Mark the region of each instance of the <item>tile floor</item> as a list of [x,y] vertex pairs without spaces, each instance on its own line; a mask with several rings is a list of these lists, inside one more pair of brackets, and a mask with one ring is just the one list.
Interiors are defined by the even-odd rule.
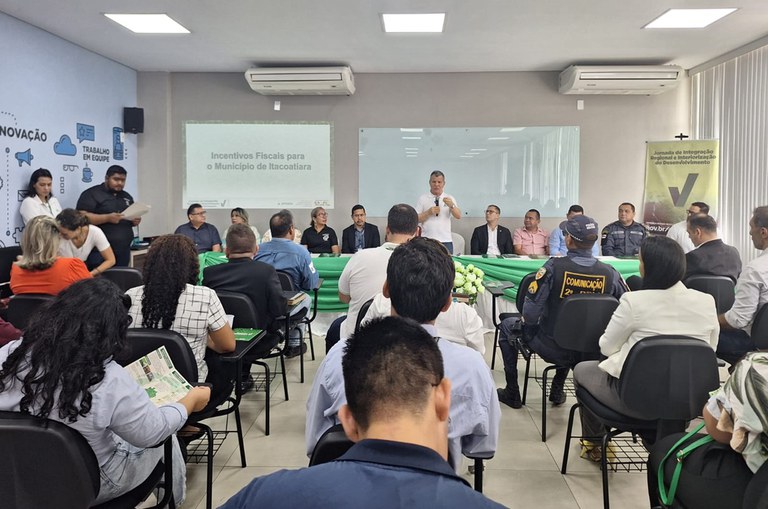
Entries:
[[[601,477],[598,465],[579,458],[578,444],[572,443],[567,476],[560,473],[568,411],[574,400],[570,398],[564,406],[548,409],[548,438],[546,443],[541,442],[539,430],[541,413],[539,385],[531,385],[527,406],[517,411],[503,405],[499,444],[496,457],[487,462],[484,480],[484,493],[492,499],[512,508],[563,509],[589,509],[602,507]],[[289,401],[284,401],[283,389],[280,383],[273,384],[271,436],[264,436],[263,392],[244,395],[241,407],[248,467],[241,469],[235,434],[231,433],[214,459],[213,507],[217,507],[254,478],[285,468],[291,469],[306,466],[308,460],[305,454],[304,439],[305,406],[314,374],[324,355],[324,341],[322,337],[315,337],[317,360],[311,362],[309,352],[305,357],[306,383],[299,384],[299,359],[288,360]],[[647,509],[646,473],[610,473],[611,508],[619,509]],[[205,488],[206,466],[189,464],[188,469],[188,491],[184,508],[205,509]],[[500,356],[497,356],[496,370],[492,373],[498,385],[504,383]],[[490,333],[486,335],[486,355],[489,365],[493,337]],[[230,419],[229,426],[234,430],[234,421]],[[465,477],[472,483],[471,475]]]

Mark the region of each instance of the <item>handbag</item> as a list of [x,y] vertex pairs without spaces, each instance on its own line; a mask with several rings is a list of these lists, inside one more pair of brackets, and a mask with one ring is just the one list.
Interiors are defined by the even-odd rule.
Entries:
[[[700,425],[685,435],[673,445],[663,458],[659,465],[657,475],[660,500],[664,506],[669,506],[673,503],[677,488],[682,468],[684,458],[696,449],[714,440],[711,436],[707,435],[678,450],[678,448],[702,429],[706,424],[702,422]],[[674,470],[668,491],[664,482],[664,467],[667,460],[673,453],[675,455],[677,463]]]

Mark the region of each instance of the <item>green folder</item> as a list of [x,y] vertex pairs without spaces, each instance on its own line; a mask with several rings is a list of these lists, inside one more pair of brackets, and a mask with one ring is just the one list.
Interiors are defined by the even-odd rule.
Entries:
[[254,328],[234,328],[233,331],[235,335],[235,339],[238,341],[250,341],[254,338],[261,334],[262,330]]

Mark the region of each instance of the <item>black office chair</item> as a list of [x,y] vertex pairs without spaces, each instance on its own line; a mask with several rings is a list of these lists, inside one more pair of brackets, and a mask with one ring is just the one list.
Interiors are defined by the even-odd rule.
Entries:
[[23,331],[27,326],[31,318],[37,313],[45,310],[49,304],[53,301],[54,296],[46,294],[19,294],[14,296],[9,300],[8,309],[8,321],[17,328]]
[[[618,304],[618,300],[612,295],[583,293],[570,296],[563,300],[555,326],[554,339],[559,347],[581,353],[584,360],[600,358],[599,338],[604,332]],[[541,383],[542,395],[542,414],[541,419],[542,441],[546,443],[547,429],[547,395],[548,373],[559,368],[572,368],[568,366],[549,365],[543,370]],[[530,356],[526,362],[525,378],[522,401],[525,402],[528,386],[530,363]]]
[[[100,484],[100,474],[98,462],[89,444],[78,431],[60,422],[15,412],[0,411],[0,470],[3,474],[0,478],[0,499],[4,508],[17,509],[64,507],[74,509],[84,509],[89,507],[98,495]],[[170,436],[164,443],[166,460],[160,462],[147,479],[134,489],[116,498],[93,507],[97,509],[132,509],[141,503],[159,483],[165,473],[164,496],[154,507],[175,507],[172,495],[172,470],[170,460],[172,456],[172,440]]]
[[[128,329],[127,335],[126,348],[115,357],[115,361],[122,365],[126,365],[159,348],[164,345],[176,370],[191,384],[197,383],[198,377],[197,362],[189,344],[181,334],[171,330],[139,328]],[[198,427],[203,430],[207,438],[207,481],[206,504],[207,509],[211,509],[212,503],[214,441],[213,430],[207,425],[201,422],[206,419],[234,413],[242,468],[246,467],[246,462],[242,426],[239,409],[239,398],[234,398],[227,396],[220,402],[213,402],[213,409],[190,414],[187,423]],[[221,408],[220,404],[230,403],[226,408]],[[234,376],[236,382],[239,376]]]
[[500,330],[499,327],[504,320],[510,318],[515,318],[520,319],[522,316],[522,312],[525,296],[527,293],[529,284],[535,279],[536,272],[528,273],[522,278],[517,290],[515,302],[518,311],[514,313],[500,313],[497,324],[496,317],[492,315],[492,319],[495,327],[494,336],[494,341],[491,365],[491,370],[495,369],[495,362],[499,339]]
[[[289,330],[291,326],[297,323],[303,323],[307,326],[307,330],[309,334],[310,351],[312,360],[315,360],[313,337],[311,327],[312,320],[316,319],[318,302],[318,288],[313,288],[313,301],[311,314],[301,313],[289,318],[286,324],[286,341],[288,338]],[[284,291],[299,291],[294,285],[293,280],[289,274],[283,271],[278,270],[277,273],[282,287]],[[300,356],[300,382],[304,384],[304,353],[302,352]]]
[[0,247],[0,298],[5,298],[13,294],[10,288],[10,273],[13,264],[22,253],[20,246]]
[[566,474],[575,410],[583,405],[596,415],[605,426],[606,432],[602,439],[602,452],[601,460],[604,507],[609,508],[607,447],[612,438],[623,432],[651,431],[656,433],[657,440],[672,433],[684,431],[687,422],[699,415],[711,391],[719,387],[718,367],[714,350],[706,341],[683,336],[660,335],[642,339],[632,347],[624,363],[619,381],[619,393],[623,403],[637,413],[648,417],[644,420],[624,415],[604,405],[581,386],[576,389],[577,403],[570,409],[561,473]]
[[[355,444],[348,439],[341,424],[336,424],[325,431],[316,444],[309,461],[309,467],[333,461],[342,456]],[[474,489],[482,494],[483,470],[483,459],[479,458],[469,458],[474,460]]]
[[757,312],[754,319],[753,319],[750,336],[758,349],[768,349],[768,304],[764,304]]
[[733,306],[735,299],[735,284],[732,279],[725,276],[703,275],[693,275],[684,280],[685,287],[712,295],[715,301],[717,312],[719,314],[725,313]]
[[144,285],[142,272],[136,268],[122,267],[112,267],[101,273],[100,277],[107,279],[113,282],[124,292],[132,288]]
[[[268,333],[247,355],[247,360],[262,367],[265,373],[265,435],[270,435],[270,389],[271,377],[269,365],[259,359],[268,359],[279,358],[280,362],[285,396],[285,401],[289,400],[285,364],[284,353],[282,349],[276,349],[282,337],[275,333]],[[257,312],[251,300],[244,294],[220,290],[216,292],[226,313],[234,316],[234,326],[238,328],[257,328],[258,319]]]
[[758,508],[763,509],[768,507],[768,461],[762,465],[762,467],[754,474],[745,491],[742,505],[742,509],[754,509]]
[[358,313],[355,325],[354,332],[356,334],[358,333],[361,327],[363,321],[374,300],[373,298],[372,298],[363,303]]

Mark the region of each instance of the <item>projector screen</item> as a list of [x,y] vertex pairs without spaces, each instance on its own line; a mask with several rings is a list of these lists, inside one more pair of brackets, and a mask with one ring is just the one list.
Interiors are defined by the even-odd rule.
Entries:
[[196,202],[209,209],[226,209],[237,207],[251,209],[312,208],[316,206],[333,208],[333,178],[331,166],[331,150],[332,128],[330,123],[274,123],[186,122],[183,131],[185,162],[183,194],[183,209]]

